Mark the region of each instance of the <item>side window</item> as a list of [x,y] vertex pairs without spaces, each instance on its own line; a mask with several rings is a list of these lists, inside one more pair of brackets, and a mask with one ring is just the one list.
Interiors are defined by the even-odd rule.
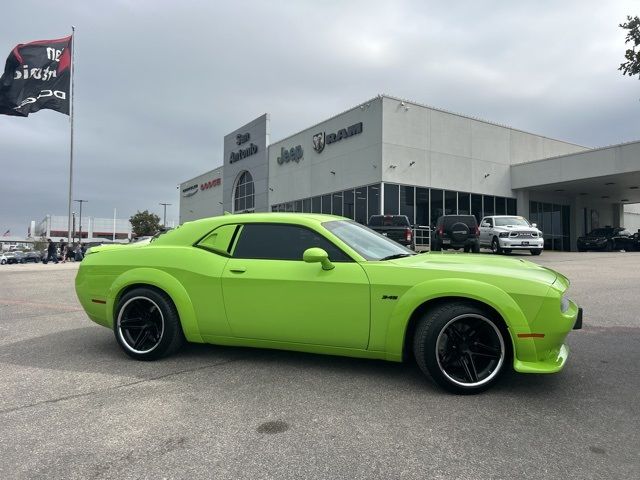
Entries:
[[235,225],[224,225],[216,229],[200,241],[196,246],[229,256],[230,250],[230,245],[238,225],[234,224]]
[[493,219],[489,218],[488,217],[485,221],[488,223],[489,227],[493,227],[494,226],[493,223]]
[[245,224],[241,231],[233,253],[233,258],[262,259],[293,260],[302,261],[304,250],[313,247],[318,247],[327,251],[330,260],[334,262],[351,262],[352,260],[338,248],[321,235],[309,229],[300,226],[280,224]]

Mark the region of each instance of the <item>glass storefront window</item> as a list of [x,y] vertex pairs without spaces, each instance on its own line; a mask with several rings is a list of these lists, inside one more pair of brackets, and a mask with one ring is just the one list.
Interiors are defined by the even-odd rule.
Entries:
[[439,190],[431,189],[430,212],[430,220],[432,225],[435,225],[438,218],[443,215],[444,204],[443,201],[443,191]]
[[552,233],[551,222],[551,204],[547,203],[542,203],[542,218],[543,232],[545,237],[549,237]]
[[367,195],[368,209],[367,214],[369,218],[373,215],[380,215],[380,183],[375,185],[371,185],[367,187]]
[[415,224],[414,203],[414,187],[410,186],[400,186],[400,214],[407,216],[411,225]]
[[416,224],[420,225],[429,226],[429,190],[425,188],[416,187]]
[[566,205],[562,205],[532,201],[530,203],[530,214],[529,219],[531,223],[536,223],[538,228],[543,232],[544,244],[545,249],[561,250],[568,251],[571,249],[570,240],[570,207]]
[[470,194],[466,193],[458,192],[458,215],[469,215],[471,211],[470,208]]
[[457,215],[457,192],[453,191],[445,191],[445,202],[444,215]]
[[517,200],[512,198],[507,198],[507,215],[517,215]]
[[482,213],[482,196],[477,194],[471,194],[471,213],[475,216],[478,223],[479,224],[483,216]]
[[322,212],[321,207],[321,197],[317,196],[311,199],[311,208],[312,208],[311,212],[314,213],[320,213]]
[[343,204],[342,206],[342,192],[337,192],[332,195],[332,214],[334,215],[338,215],[342,216],[343,212],[342,211]]
[[331,214],[332,210],[331,205],[331,196],[330,194],[328,195],[323,195],[321,198],[321,204],[322,202],[321,209],[321,213],[326,214]]
[[530,205],[530,212],[529,219],[530,223],[536,223],[538,228],[542,231],[542,227],[538,214],[538,203],[531,200]]
[[299,200],[295,202],[295,212],[302,212],[302,204],[303,204],[302,200]]
[[311,199],[309,198],[303,200],[303,212],[306,213],[310,213],[312,212],[311,207]]
[[343,216],[350,219],[354,219],[354,190],[345,190],[343,193]]
[[483,216],[489,216],[494,215],[495,209],[494,202],[495,198],[492,196],[484,195],[483,198]]
[[399,185],[386,183],[384,185],[384,209],[383,214],[388,215],[397,215],[399,212]]
[[552,222],[551,235],[562,235],[562,223],[560,205],[552,204],[551,215]]
[[355,190],[355,220],[359,223],[366,225],[368,220],[367,215],[367,187],[362,187]]
[[495,200],[495,207],[496,209],[495,214],[498,215],[506,215],[506,198],[502,197],[496,197]]

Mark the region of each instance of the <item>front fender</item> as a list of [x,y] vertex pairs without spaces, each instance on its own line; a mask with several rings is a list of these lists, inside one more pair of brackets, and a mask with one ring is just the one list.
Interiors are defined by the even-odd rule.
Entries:
[[[497,311],[507,325],[513,347],[517,333],[529,331],[529,325],[523,312],[511,296],[501,289],[493,285],[475,280],[456,278],[444,278],[446,279],[429,280],[416,285],[407,291],[399,300],[391,315],[387,331],[385,351],[388,359],[399,361],[402,357],[404,342],[408,324],[414,311],[424,303],[438,298],[455,297],[469,298],[488,305]],[[520,341],[519,348],[523,347]]]
[[130,285],[143,284],[150,285],[162,290],[170,297],[177,309],[185,337],[188,341],[202,343],[203,339],[200,334],[191,300],[186,290],[178,280],[167,272],[158,269],[141,267],[129,270],[118,276],[111,286],[106,296],[107,320],[113,328],[114,310],[121,292]]

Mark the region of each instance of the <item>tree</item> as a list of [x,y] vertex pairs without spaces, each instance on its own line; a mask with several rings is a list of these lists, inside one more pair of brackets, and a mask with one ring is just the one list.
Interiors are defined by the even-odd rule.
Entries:
[[632,17],[627,15],[627,22],[625,23],[619,24],[619,27],[628,30],[625,40],[625,44],[630,43],[632,44],[632,48],[626,50],[625,54],[626,62],[622,63],[618,69],[624,73],[622,74],[632,76],[639,75],[640,79],[640,51],[636,49],[640,44],[640,19],[638,16]]
[[129,220],[132,226],[133,234],[138,237],[141,236],[150,236],[155,234],[161,230],[160,221],[160,217],[157,215],[149,212],[146,210],[142,212],[138,211],[135,215],[131,216]]

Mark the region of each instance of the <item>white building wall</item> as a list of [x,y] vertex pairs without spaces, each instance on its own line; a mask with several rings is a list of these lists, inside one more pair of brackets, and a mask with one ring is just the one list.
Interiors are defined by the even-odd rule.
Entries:
[[[376,98],[296,134],[274,143],[269,148],[269,205],[330,193],[381,181],[381,166],[382,98]],[[349,127],[360,122],[363,124],[363,132],[327,145],[319,154],[313,147],[313,135],[323,132],[327,135]],[[290,149],[300,145],[303,150],[303,157],[297,162],[293,161],[278,163],[278,157],[282,157],[282,149]]]
[[383,97],[382,154],[382,177],[385,182],[415,185],[500,196],[512,197],[510,165],[560,154],[586,150],[586,148],[460,115],[439,110],[391,97]]
[[182,183],[179,185],[179,203],[180,207],[179,216],[179,221],[181,224],[185,222],[201,218],[223,215],[223,166],[219,167]]
[[623,226],[632,232],[636,232],[640,231],[640,204],[630,204],[628,205],[624,205],[624,211]]

